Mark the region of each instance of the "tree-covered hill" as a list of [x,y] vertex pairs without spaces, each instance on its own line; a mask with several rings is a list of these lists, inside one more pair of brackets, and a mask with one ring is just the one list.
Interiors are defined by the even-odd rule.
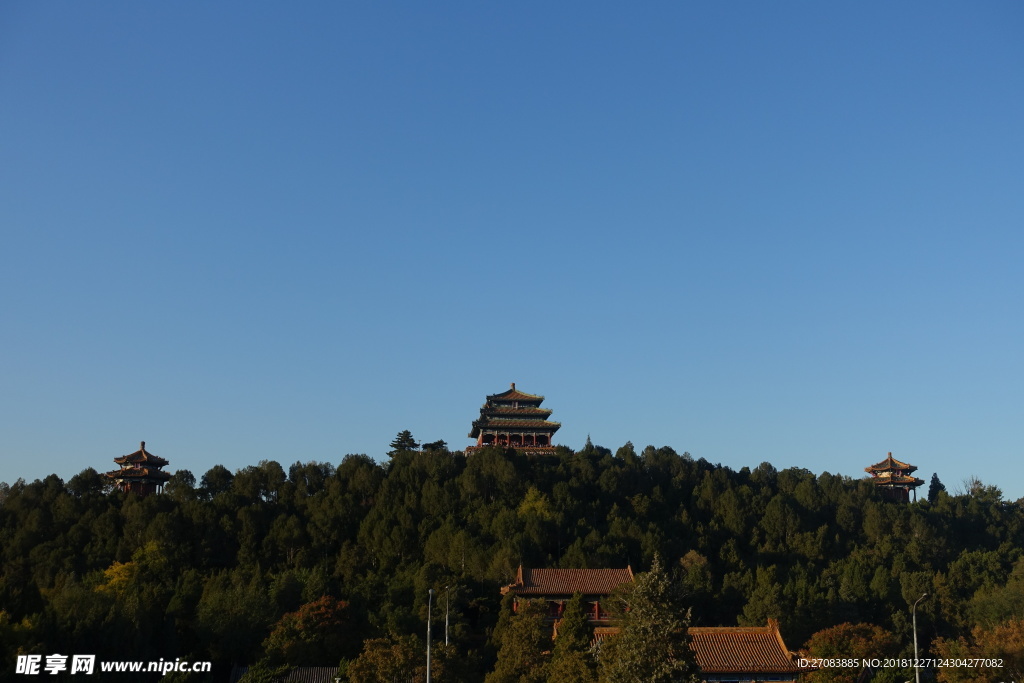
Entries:
[[951,496],[935,485],[930,500],[907,504],[882,501],[868,482],[800,469],[777,470],[768,463],[736,471],[663,448],[561,449],[554,456],[485,449],[466,457],[437,443],[419,452],[411,439],[382,465],[363,455],[347,455],[339,464],[296,462],[287,468],[268,460],[233,473],[218,465],[196,479],[179,469],[161,495],[142,497],[107,491],[103,478],[90,468],[65,482],[56,476],[0,488],[0,662],[12,667],[16,653],[93,652],[101,659],[213,659],[215,677],[225,676],[232,663],[332,665],[364,655],[394,662],[426,637],[427,589],[435,589],[434,635],[443,643],[443,619],[448,607],[450,646],[438,652],[448,680],[479,681],[494,665],[497,650],[490,636],[500,616],[500,586],[513,580],[517,567],[648,567],[659,554],[688,594],[695,625],[760,624],[778,617],[788,644],[797,648],[817,632],[842,624],[873,623],[898,643],[909,643],[910,603],[928,592],[918,609],[919,639],[926,649],[938,638],[973,648],[976,629],[992,629],[1024,616],[1024,511],[1021,504],[1003,501],[997,488],[974,482],[966,493]]

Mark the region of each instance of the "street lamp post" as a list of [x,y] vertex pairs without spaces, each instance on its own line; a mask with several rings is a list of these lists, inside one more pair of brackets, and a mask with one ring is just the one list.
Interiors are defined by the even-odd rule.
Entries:
[[426,683],[431,683],[431,618],[433,589],[428,589],[428,610],[427,645]]
[[918,649],[916,623],[916,608],[919,602],[929,595],[925,592],[914,602],[912,609],[912,617],[914,641],[914,658],[915,680],[916,683],[920,683],[918,660]]

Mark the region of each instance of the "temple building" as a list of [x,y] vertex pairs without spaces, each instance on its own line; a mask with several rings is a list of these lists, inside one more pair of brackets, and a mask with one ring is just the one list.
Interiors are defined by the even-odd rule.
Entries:
[[[797,681],[800,672],[814,670],[798,667],[798,656],[787,648],[782,638],[777,620],[769,619],[765,627],[690,627],[688,631],[702,681],[709,683],[773,682],[790,683]],[[618,634],[620,628],[610,620],[610,615],[600,604],[619,586],[635,580],[630,566],[624,569],[530,569],[520,566],[515,581],[501,589],[502,595],[513,594],[516,600],[514,610],[519,600],[544,599],[549,605],[548,619],[553,628],[553,637],[557,639],[559,622],[565,603],[578,592],[590,606],[588,610],[589,621],[594,627],[594,642],[598,645],[606,639]]]
[[801,669],[797,664],[798,656],[787,649],[780,633],[778,620],[770,619],[765,627],[692,627],[688,630],[702,680],[708,683],[738,683],[742,681],[772,681],[791,682],[796,681],[799,673],[809,669]]
[[583,596],[584,604],[588,604],[587,613],[589,621],[593,624],[607,624],[609,617],[608,611],[599,604],[619,586],[634,580],[631,568],[617,569],[524,569],[520,564],[515,582],[500,589],[502,595],[512,593],[516,600],[512,608],[517,609],[518,600],[544,599],[549,607],[548,619],[555,623],[561,616],[565,605],[577,592]]
[[911,474],[917,470],[916,466],[893,459],[891,451],[886,459],[865,469],[871,476],[871,481],[885,498],[898,502],[910,502],[910,492],[913,491],[913,498],[916,503],[916,488],[925,482],[921,479],[915,477]]
[[[687,630],[691,640],[690,645],[700,672],[700,680],[705,683],[759,683],[766,682],[795,683],[802,672],[814,671],[816,667],[800,667],[798,663],[799,655],[789,650],[782,639],[777,619],[768,619],[767,625],[762,627],[691,627]],[[597,644],[618,634],[619,626],[602,626],[595,628],[594,639]]]
[[553,449],[552,438],[561,425],[548,419],[553,411],[539,407],[545,397],[516,390],[516,386],[513,382],[510,389],[502,393],[487,396],[485,404],[480,408],[480,417],[473,422],[469,438],[477,440],[475,446],[467,448],[467,453],[477,448],[492,446],[508,447],[530,451],[545,451]]
[[161,469],[169,464],[168,460],[147,452],[143,440],[138,451],[114,459],[114,462],[120,466],[119,470],[105,473],[105,477],[113,480],[115,486],[122,491],[145,495],[161,492],[164,484],[170,479],[171,475]]
[[[797,656],[787,648],[782,638],[777,620],[769,619],[765,627],[692,627],[688,629],[695,658],[701,672],[701,680],[708,683],[759,682],[773,681],[794,682],[802,670],[796,663]],[[558,624],[566,602],[579,592],[589,605],[588,619],[593,626],[596,644],[616,635],[620,628],[610,620],[610,613],[600,605],[616,588],[635,579],[631,568],[619,569],[530,569],[519,566],[515,582],[501,589],[502,596],[511,592],[517,600],[544,599],[549,605],[548,621],[552,623],[554,639],[558,637]]]

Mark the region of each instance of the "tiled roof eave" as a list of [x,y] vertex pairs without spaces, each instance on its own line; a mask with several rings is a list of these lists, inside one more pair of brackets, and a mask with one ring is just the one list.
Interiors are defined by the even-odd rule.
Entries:
[[125,456],[120,458],[116,458],[112,461],[120,465],[129,464],[144,463],[162,467],[168,465],[170,462],[162,458],[152,456],[144,458],[133,458],[129,456]]
[[791,653],[786,647],[776,625],[766,627],[699,627],[690,629],[691,643],[699,666],[703,672],[723,674],[750,673],[785,674],[797,673],[801,670],[796,664]]
[[560,427],[562,423],[538,419],[528,419],[516,420],[508,418],[492,418],[473,421],[474,428],[490,428],[499,429],[503,427],[524,427],[544,429],[550,428],[555,429]]
[[918,467],[895,459],[890,454],[885,460],[865,468],[866,472],[884,471],[893,470],[901,470],[909,472],[917,471]]
[[172,477],[169,473],[158,470],[140,469],[123,469],[105,473],[104,476],[113,479],[140,480],[149,479],[166,481]]
[[749,673],[778,674],[784,674],[797,673],[803,671],[808,671],[808,669],[801,669],[795,665],[788,667],[767,667],[754,664],[745,667],[741,666],[734,667],[714,668],[705,668],[701,667],[701,672],[708,674],[726,674]]
[[517,420],[496,421],[484,419],[473,421],[469,438],[477,438],[482,431],[509,431],[536,432],[553,434],[561,427],[560,423],[541,420]]
[[592,591],[583,590],[583,591],[548,589],[534,586],[528,587],[523,587],[509,586],[509,591],[517,595],[532,595],[555,596],[562,596],[570,598],[577,593],[584,596],[604,596],[608,595],[610,591],[596,589]]
[[505,415],[538,416],[548,416],[554,412],[549,409],[536,408],[530,407],[520,407],[516,408],[510,407],[486,407],[481,410],[481,417],[499,417]]
[[608,595],[620,585],[633,581],[632,571],[628,567],[624,569],[521,569],[515,584],[508,586],[508,590],[518,595],[531,596],[570,596],[576,593],[594,596]]
[[922,479],[912,477],[904,478],[873,478],[869,480],[877,486],[919,486],[925,483]]

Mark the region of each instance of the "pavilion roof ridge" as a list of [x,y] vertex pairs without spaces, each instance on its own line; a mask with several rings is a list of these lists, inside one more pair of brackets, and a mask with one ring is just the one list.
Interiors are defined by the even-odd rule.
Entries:
[[866,472],[883,471],[893,469],[907,470],[909,472],[916,471],[917,467],[911,464],[900,461],[894,458],[891,452],[889,452],[886,459],[864,469]]
[[114,463],[121,464],[147,462],[155,465],[161,467],[168,465],[169,461],[161,457],[147,451],[145,447],[145,441],[141,441],[139,450],[129,454],[114,458]]
[[543,401],[545,396],[530,394],[517,389],[515,383],[512,382],[509,389],[503,392],[487,396],[486,399],[489,402],[495,399],[500,400],[514,400],[518,399],[522,400],[539,401]]

